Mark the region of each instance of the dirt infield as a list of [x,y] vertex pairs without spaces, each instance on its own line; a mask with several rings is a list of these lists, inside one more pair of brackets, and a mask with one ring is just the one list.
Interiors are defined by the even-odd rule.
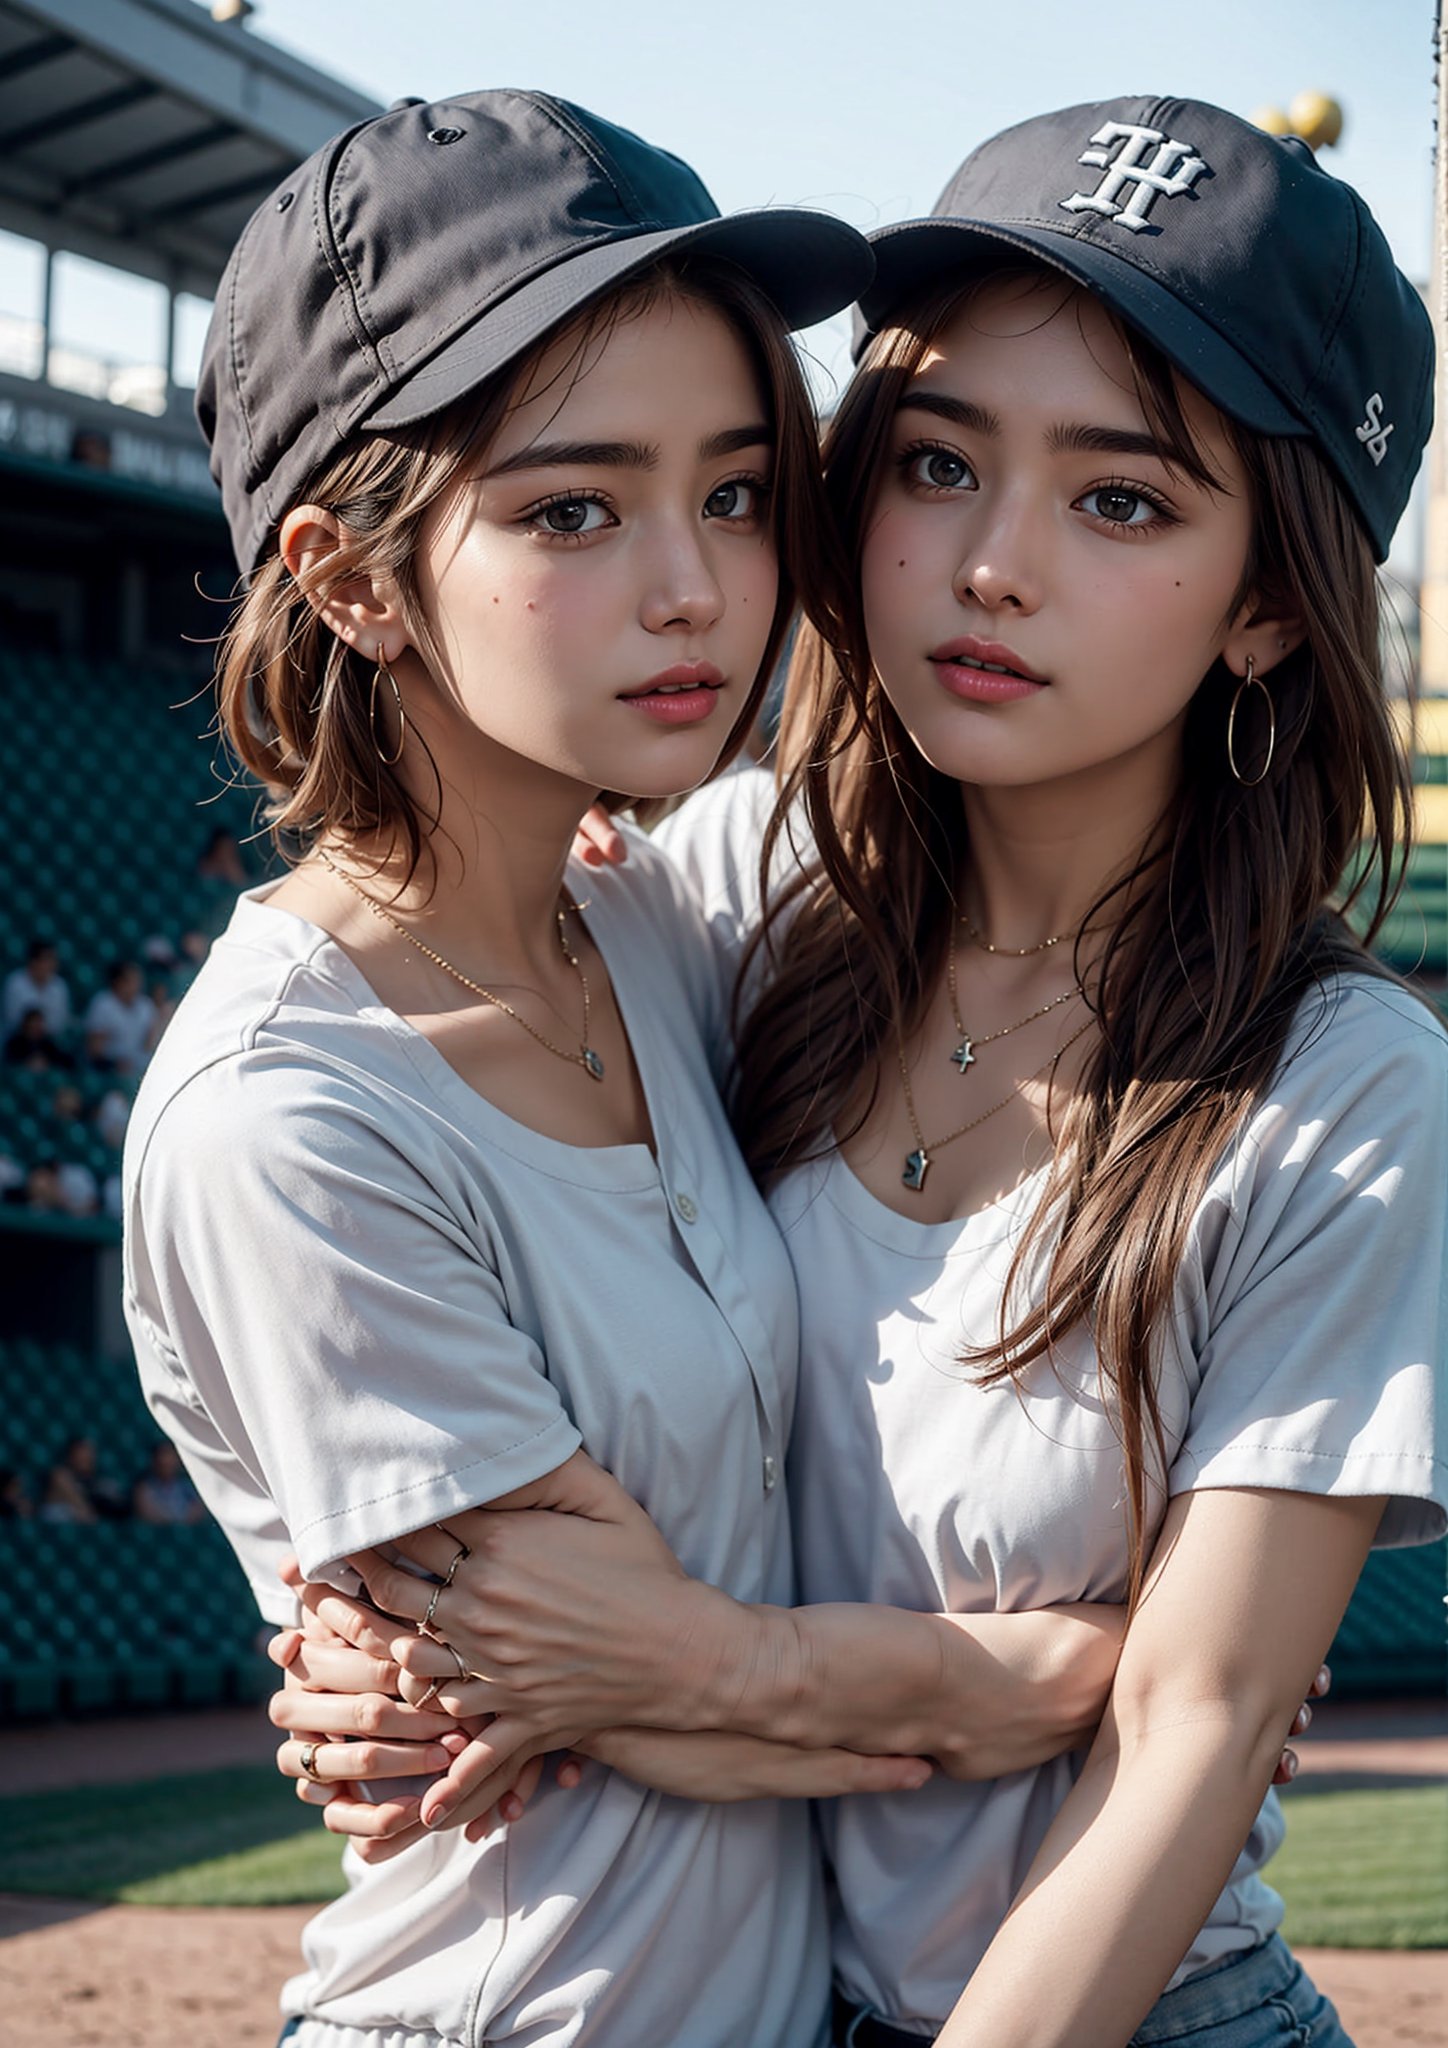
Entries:
[[[298,1936],[312,1908],[232,1909],[101,1907],[68,1901],[0,1895],[0,2035],[7,2048],[159,2048],[273,2048],[279,1988],[298,1965]],[[258,1709],[7,1734],[0,1759],[0,1791],[17,1791],[264,1760],[275,1741]],[[1448,1951],[1395,1953],[1304,1951],[1303,1964],[1335,2002],[1356,2048],[1448,2048]],[[1345,1706],[1321,1712],[1313,1738],[1302,1745],[1304,1771],[1328,1784],[1419,1782],[1448,1774],[1448,1736],[1441,1707],[1374,1708]]]
[[[170,2041],[188,2048],[271,2048],[277,2036],[277,1989],[296,1966],[298,1934],[311,1909],[207,1910],[85,1906],[0,1896],[0,2011],[6,2048],[153,2048]],[[1448,1952],[1378,1955],[1369,1952],[1315,1951],[1302,1956],[1315,1981],[1335,1999],[1356,2048],[1448,2048]]]

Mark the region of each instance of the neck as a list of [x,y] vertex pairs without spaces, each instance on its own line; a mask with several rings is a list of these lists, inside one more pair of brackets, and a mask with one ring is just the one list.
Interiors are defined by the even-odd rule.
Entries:
[[1169,802],[1173,773],[1123,773],[1127,763],[1115,761],[1066,779],[1022,787],[961,786],[970,848],[966,908],[983,937],[1001,948],[1032,948],[1051,936],[1077,931],[1112,882],[1130,872],[1155,835]]
[[409,705],[409,735],[399,771],[423,815],[437,814],[418,873],[398,894],[405,872],[405,856],[358,844],[330,846],[332,857],[440,954],[468,973],[483,969],[498,980],[535,981],[558,959],[556,914],[572,837],[595,791],[498,746],[475,728],[428,705]]

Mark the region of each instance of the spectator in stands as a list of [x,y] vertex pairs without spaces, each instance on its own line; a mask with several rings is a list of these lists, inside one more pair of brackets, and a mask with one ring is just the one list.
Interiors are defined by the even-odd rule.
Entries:
[[31,1071],[46,1071],[57,1068],[71,1068],[74,1064],[73,1056],[52,1035],[44,1011],[36,1005],[25,1011],[18,1024],[5,1041],[3,1055],[4,1064],[22,1067]]
[[100,1474],[95,1440],[83,1434],[70,1438],[47,1477],[38,1516],[47,1523],[90,1524],[103,1520],[125,1519],[128,1507],[121,1489]]
[[3,1029],[7,1036],[16,1030],[29,1010],[38,1008],[44,1017],[49,1034],[54,1038],[62,1038],[72,1021],[68,985],[60,974],[58,950],[52,940],[38,936],[31,939],[27,949],[26,964],[10,973],[5,980],[3,998]]
[[104,1143],[117,1151],[121,1149],[131,1109],[130,1097],[120,1088],[111,1088],[99,1099],[94,1112],[94,1125]]
[[21,1474],[13,1468],[0,1468],[0,1520],[29,1519],[34,1515],[34,1507]]
[[93,998],[85,1017],[87,1059],[100,1070],[125,1075],[139,1074],[147,1063],[159,1031],[155,1005],[145,991],[140,966],[132,959],[115,960],[107,971],[106,987]]
[[183,1472],[177,1451],[169,1441],[162,1441],[153,1447],[147,1470],[137,1481],[132,1492],[131,1508],[135,1520],[151,1524],[193,1524],[203,1519],[205,1511],[196,1490]]
[[61,1164],[52,1156],[31,1163],[19,1180],[10,1182],[5,1188],[3,1198],[7,1205],[23,1207],[38,1213],[64,1213],[61,1183]]

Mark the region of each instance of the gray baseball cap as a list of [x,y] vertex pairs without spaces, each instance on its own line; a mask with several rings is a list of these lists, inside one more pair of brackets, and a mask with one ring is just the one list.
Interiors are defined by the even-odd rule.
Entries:
[[399,428],[426,419],[503,369],[587,303],[666,252],[706,248],[748,273],[795,328],[838,312],[866,288],[874,267],[866,240],[833,216],[802,209],[759,209],[722,217],[699,178],[676,157],[574,105],[535,92],[495,90],[434,102],[406,101],[334,138],[298,168],[253,214],[222,274],[198,380],[195,404],[243,572],[253,568],[276,525],[321,465],[352,433]]
[[877,273],[860,306],[866,331],[879,327],[906,295],[930,276],[1001,260],[1011,248],[1042,260],[1087,286],[1153,343],[1227,415],[1267,434],[1312,438],[1335,469],[1382,560],[1406,503],[1432,423],[1434,366],[1431,324],[1419,293],[1396,267],[1388,243],[1356,190],[1321,167],[1300,138],[1276,139],[1227,111],[1195,100],[1137,97],[1075,106],[1024,122],[992,138],[968,156],[943,192],[932,217],[886,227],[872,236]]

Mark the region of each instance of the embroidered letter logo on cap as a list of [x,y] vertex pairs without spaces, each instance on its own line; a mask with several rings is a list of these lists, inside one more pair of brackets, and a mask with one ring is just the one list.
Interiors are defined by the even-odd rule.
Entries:
[[[1189,192],[1198,177],[1209,171],[1206,163],[1196,153],[1192,145],[1172,139],[1156,129],[1112,121],[1097,130],[1078,162],[1103,168],[1105,174],[1094,194],[1076,193],[1059,203],[1064,211],[1097,212],[1132,232],[1154,232],[1148,217],[1157,195],[1174,196]],[[1136,187],[1124,206],[1118,197],[1130,183]],[[1149,165],[1142,162],[1147,150],[1155,148],[1156,154]],[[1123,145],[1113,158],[1112,145],[1119,142]]]
[[1380,466],[1386,456],[1388,438],[1394,431],[1394,423],[1382,424],[1383,399],[1380,393],[1375,393],[1366,401],[1364,422],[1355,429],[1357,439],[1363,443],[1375,466]]

